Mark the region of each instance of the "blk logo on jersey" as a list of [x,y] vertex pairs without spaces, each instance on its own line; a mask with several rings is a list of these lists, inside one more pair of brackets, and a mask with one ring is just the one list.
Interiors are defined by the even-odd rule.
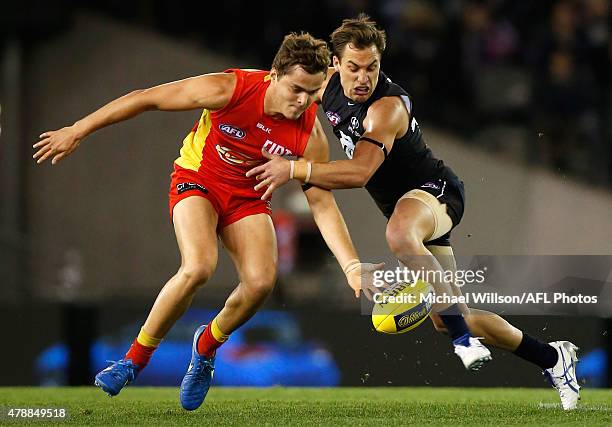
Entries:
[[262,131],[267,133],[268,134],[272,133],[271,132],[271,129],[262,124],[263,123],[258,122],[256,126],[257,128],[262,130]]
[[326,115],[332,126],[337,126],[340,122],[341,118],[337,113],[329,111],[328,112],[327,110]]
[[219,130],[225,134],[231,137],[238,139],[242,139],[246,136],[246,132],[243,130],[237,127],[233,126],[229,124],[225,124],[221,123],[223,124],[219,124]]

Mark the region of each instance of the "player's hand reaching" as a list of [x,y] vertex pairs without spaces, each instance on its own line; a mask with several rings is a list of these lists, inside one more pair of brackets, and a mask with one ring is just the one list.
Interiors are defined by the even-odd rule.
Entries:
[[344,267],[344,271],[349,285],[355,292],[355,297],[358,298],[362,290],[364,294],[369,300],[373,300],[373,294],[380,291],[375,285],[374,272],[380,270],[384,267],[385,262],[376,264],[370,263],[363,263],[356,261],[351,262]]
[[266,188],[265,193],[262,195],[261,200],[265,200],[269,199],[275,190],[290,180],[290,162],[282,157],[281,156],[273,155],[263,149],[262,151],[263,156],[269,159],[265,164],[256,167],[250,170],[246,174],[247,177],[256,176],[256,180],[261,181],[253,188],[257,191]]
[[73,152],[79,146],[81,139],[72,125],[58,130],[45,132],[40,135],[40,141],[34,144],[32,147],[39,150],[33,155],[33,159],[37,159],[37,165],[52,157],[51,163],[55,164]]

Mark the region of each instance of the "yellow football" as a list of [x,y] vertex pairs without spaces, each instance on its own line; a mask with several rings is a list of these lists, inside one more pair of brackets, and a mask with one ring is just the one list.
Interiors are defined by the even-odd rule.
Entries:
[[399,282],[384,291],[374,295],[374,305],[372,313],[372,321],[375,328],[378,332],[390,334],[397,334],[409,331],[417,327],[428,317],[433,305],[433,298],[435,294],[433,287],[429,283],[419,280],[415,283]]

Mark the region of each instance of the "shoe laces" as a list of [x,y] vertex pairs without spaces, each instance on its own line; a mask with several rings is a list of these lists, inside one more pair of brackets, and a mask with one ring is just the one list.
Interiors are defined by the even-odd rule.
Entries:
[[[116,367],[110,370],[109,374],[116,379],[124,379],[126,372],[128,375],[128,380],[132,382],[135,378],[138,367],[133,363],[131,359],[121,359],[117,361],[107,360],[106,363],[116,364]],[[114,369],[118,367],[121,369]]]
[[203,379],[207,372],[213,370],[212,360],[207,358],[203,360],[199,359],[192,368],[192,375],[198,379]]

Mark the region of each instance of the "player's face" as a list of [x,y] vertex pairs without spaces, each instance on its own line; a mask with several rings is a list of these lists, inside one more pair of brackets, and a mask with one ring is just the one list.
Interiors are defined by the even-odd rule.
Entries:
[[379,74],[381,57],[380,53],[375,45],[362,49],[358,49],[349,42],[344,48],[341,58],[334,56],[333,59],[334,68],[340,75],[341,83],[345,95],[352,100],[359,103],[367,101],[372,94],[377,84]]
[[299,66],[294,66],[289,72],[279,77],[274,68],[271,72],[272,83],[274,86],[274,101],[275,109],[286,118],[293,120],[298,119],[303,112],[312,104],[326,77],[326,73],[309,74]]

